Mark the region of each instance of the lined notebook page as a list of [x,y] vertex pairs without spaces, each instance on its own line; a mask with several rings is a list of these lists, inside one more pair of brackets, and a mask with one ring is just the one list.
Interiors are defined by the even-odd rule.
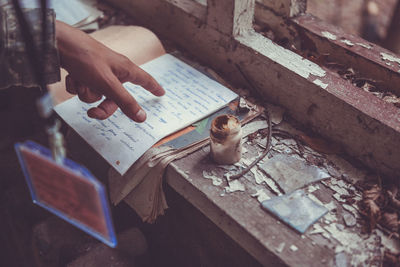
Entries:
[[199,120],[209,115],[223,107],[239,96],[235,93],[201,73],[195,69],[171,55],[167,54],[150,61],[140,67],[146,71],[154,77],[167,92],[163,97],[156,97],[141,87],[128,82],[123,85],[135,98],[147,114],[147,120],[142,123],[136,123],[123,114],[119,109],[106,120],[98,120],[89,118],[86,113],[88,109],[99,104],[99,102],[90,104],[82,102],[76,96],[56,106],[55,110],[65,121],[71,127],[122,175],[126,172],[135,161],[139,158],[153,145],[162,138]]

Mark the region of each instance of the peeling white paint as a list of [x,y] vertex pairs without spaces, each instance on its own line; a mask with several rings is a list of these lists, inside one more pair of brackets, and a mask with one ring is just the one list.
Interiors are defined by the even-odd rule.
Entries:
[[320,189],[319,185],[315,185],[314,187],[314,185],[310,185],[308,188],[308,192],[311,193],[315,191]]
[[342,180],[337,180],[337,185],[341,187],[347,187],[347,184]]
[[257,192],[251,195],[253,197],[257,197],[257,200],[261,203],[266,200],[269,200],[270,198],[267,193],[266,193],[264,189],[257,189]]
[[291,245],[290,247],[290,251],[291,249],[294,253],[295,252],[298,250],[298,247],[294,245]]
[[259,168],[253,167],[250,171],[253,173],[255,180],[257,184],[261,184],[263,183],[265,179],[265,175],[261,172],[257,169]]
[[235,37],[239,42],[245,45],[250,47],[257,52],[263,55],[273,61],[285,67],[295,73],[305,78],[307,78],[311,75],[322,77],[326,75],[326,72],[318,65],[310,60],[306,59],[299,55],[274,43],[269,39],[257,33],[251,33]]
[[332,40],[336,40],[337,38],[337,36],[327,31],[323,31],[322,33],[321,31],[322,36],[323,36],[328,39]]
[[325,232],[323,232],[322,235],[323,237],[329,240],[330,240],[331,236],[329,233]]
[[321,234],[325,232],[325,231],[320,225],[316,223],[316,224],[313,225],[313,229],[314,228],[311,232],[309,232],[310,235],[315,234]]
[[335,249],[335,253],[340,253],[344,251],[345,251],[345,247],[338,245],[340,246],[336,246]]
[[338,221],[337,216],[331,212],[328,212],[324,217],[325,219],[331,222],[335,222]]
[[345,202],[345,200],[341,198],[341,195],[340,194],[336,192],[336,193],[333,194],[333,196],[337,201],[341,202]]
[[349,195],[348,191],[344,188],[337,185],[330,185],[329,187],[336,192],[341,195]]
[[323,205],[330,211],[336,208],[336,206],[334,202],[332,201],[326,204]]
[[321,80],[317,79],[313,81],[313,83],[319,86],[324,89],[326,89],[328,85],[328,84],[323,83]]
[[357,217],[358,216],[358,212],[356,208],[353,206],[346,204],[342,204],[342,207],[349,212],[353,214],[353,215]]
[[212,180],[212,184],[216,186],[218,186],[222,184],[222,179],[216,176],[216,173],[213,171],[210,172],[208,171],[203,170],[203,177],[207,179],[211,179]]
[[256,167],[254,167],[250,170],[253,174],[256,182],[258,184],[262,184],[264,181],[272,191],[278,195],[282,195],[281,191],[279,189],[276,184],[274,180],[270,178],[258,169],[257,165]]
[[310,194],[307,196],[315,202],[322,206],[324,206],[324,205],[315,195],[311,194]]
[[368,49],[372,49],[372,46],[368,44],[360,43],[355,43],[358,45],[364,48]]
[[280,253],[282,252],[286,244],[284,243],[286,242],[283,242],[279,244],[279,245],[276,249],[277,252]]
[[354,42],[353,44],[350,40],[345,39],[340,41],[345,44],[346,44],[346,45],[351,47],[354,46]]
[[400,67],[400,58],[394,56],[386,53],[381,52],[380,54],[383,61],[384,60],[385,60],[398,63]]
[[335,239],[348,250],[351,249],[355,249],[359,248],[359,244],[363,243],[363,238],[358,235],[354,233],[351,232],[338,230],[335,224],[330,224],[324,227],[332,236]]
[[230,186],[225,187],[226,192],[229,193],[235,192],[238,191],[245,191],[245,187],[240,181],[236,179],[237,180],[229,181],[228,184]]

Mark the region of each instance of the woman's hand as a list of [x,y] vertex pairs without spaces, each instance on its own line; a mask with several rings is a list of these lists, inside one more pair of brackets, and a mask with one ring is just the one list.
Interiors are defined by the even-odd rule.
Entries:
[[69,74],[66,78],[66,87],[68,92],[79,96],[80,100],[88,103],[92,103],[101,99],[103,95],[107,98],[97,106],[88,110],[88,116],[97,119],[105,119],[115,112],[118,107],[130,118],[137,122],[143,122],[146,118],[146,113],[121,84],[128,81],[141,86],[155,95],[160,96],[164,95],[165,91],[155,80],[155,79],[132,62],[126,57],[113,51],[83,32],[57,20],[56,25],[56,35],[60,56],[61,66],[67,70]]

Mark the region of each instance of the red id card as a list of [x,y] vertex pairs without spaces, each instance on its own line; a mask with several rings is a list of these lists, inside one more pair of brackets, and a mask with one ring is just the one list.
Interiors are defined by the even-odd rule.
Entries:
[[115,247],[117,243],[107,198],[104,187],[87,169],[69,159],[64,158],[62,164],[58,164],[53,160],[50,150],[31,141],[21,143],[17,143],[15,147],[24,175],[30,191],[33,202],[60,217],[98,239],[111,247]]

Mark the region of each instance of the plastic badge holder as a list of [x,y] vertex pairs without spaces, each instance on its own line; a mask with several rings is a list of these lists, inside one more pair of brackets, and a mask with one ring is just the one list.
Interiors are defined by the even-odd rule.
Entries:
[[98,239],[111,247],[115,247],[117,243],[104,186],[85,168],[65,157],[62,164],[58,164],[53,160],[50,150],[31,141],[22,143],[16,143],[15,148],[29,188],[33,202],[60,217]]

